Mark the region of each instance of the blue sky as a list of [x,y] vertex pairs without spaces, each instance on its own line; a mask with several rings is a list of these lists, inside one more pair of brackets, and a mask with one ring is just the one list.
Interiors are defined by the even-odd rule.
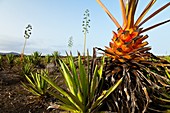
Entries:
[[[57,50],[64,55],[65,51],[69,51],[68,44],[69,37],[73,36],[73,44],[72,51],[75,55],[79,50],[82,54],[83,50],[83,41],[82,24],[84,11],[89,8],[90,14],[90,25],[89,34],[87,34],[87,47],[92,54],[92,47],[98,47],[103,48],[109,45],[109,41],[111,41],[112,35],[112,30],[116,31],[117,29],[113,23],[103,10],[97,3],[96,0],[0,0],[0,52],[7,52],[12,51],[20,53],[22,50],[24,42],[24,33],[25,27],[30,23],[33,27],[31,38],[27,40],[27,44],[25,49],[25,53],[29,54],[38,51],[44,54],[50,54]],[[149,44],[152,48],[151,52],[157,55],[170,55],[170,23],[164,25],[145,33],[149,34]],[[122,24],[122,22],[119,4],[119,0],[101,0],[108,8],[112,14],[116,17],[120,24]],[[170,7],[162,12],[146,23],[143,27],[147,27],[156,23],[170,18]],[[168,0],[158,0],[149,12],[148,15],[164,4],[170,1]],[[140,15],[140,9],[143,9],[147,4],[150,0],[140,0],[136,15]]]

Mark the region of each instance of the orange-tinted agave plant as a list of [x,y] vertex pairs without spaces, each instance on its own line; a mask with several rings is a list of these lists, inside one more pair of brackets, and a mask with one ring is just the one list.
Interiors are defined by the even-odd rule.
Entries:
[[168,22],[170,22],[170,19],[156,24],[151,26],[147,28],[142,28],[142,25],[159,13],[170,5],[170,2],[169,2],[158,9],[149,16],[144,19],[143,19],[146,14],[150,9],[156,1],[157,0],[150,0],[150,1],[143,11],[141,13],[139,17],[135,21],[134,18],[135,14],[139,0],[120,0],[120,4],[122,15],[123,21],[123,25],[121,26],[115,18],[104,5],[100,0],[96,0],[108,15],[117,27],[118,28],[117,32],[114,32],[113,30],[113,37],[111,42],[110,43],[110,47],[106,47],[106,48],[107,49],[103,50],[106,54],[106,55],[110,57],[115,61],[118,60],[116,61],[124,62],[128,60],[136,60],[138,61],[143,60],[146,55],[145,53],[152,48],[148,47],[145,46],[148,45],[148,42],[144,40],[148,38],[148,35],[142,35],[142,33],[143,33],[154,28],[159,26]]

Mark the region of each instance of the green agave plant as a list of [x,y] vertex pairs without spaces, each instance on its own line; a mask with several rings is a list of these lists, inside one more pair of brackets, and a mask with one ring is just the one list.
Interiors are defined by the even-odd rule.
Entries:
[[35,95],[39,97],[44,97],[48,95],[47,92],[48,87],[49,89],[48,84],[42,77],[44,77],[48,76],[48,71],[44,70],[39,71],[41,72],[34,73],[36,74],[31,73],[31,77],[29,74],[29,76],[25,74],[26,80],[29,82],[27,83],[23,83],[22,81],[22,86],[30,92]]
[[51,62],[50,56],[51,57],[48,53],[45,57],[45,63],[47,64]]
[[170,56],[164,56],[164,59],[170,62]]
[[3,57],[4,56],[0,55],[0,64],[2,61]]
[[28,55],[23,57],[24,63],[33,63],[33,59],[32,55]]
[[46,76],[42,76],[42,78],[48,82],[58,93],[50,92],[49,93],[59,100],[54,104],[48,107],[49,108],[54,108],[62,110],[71,112],[88,113],[98,112],[98,109],[103,105],[104,101],[109,95],[109,94],[113,92],[122,81],[123,77],[119,80],[112,86],[108,89],[106,90],[102,90],[103,84],[102,85],[103,78],[102,76],[104,64],[104,56],[103,58],[100,66],[96,64],[96,59],[94,56],[91,65],[88,58],[87,62],[87,66],[83,65],[83,62],[80,55],[78,57],[78,68],[76,68],[76,64],[75,64],[72,56],[68,56],[69,65],[66,65],[60,58],[59,61],[61,74],[63,75],[65,83],[66,83],[66,88],[59,87],[55,82],[48,77]]
[[31,72],[34,70],[32,64],[30,63],[25,63],[22,65],[21,74],[22,76],[27,75],[25,76],[30,76]]
[[31,56],[32,58],[32,62],[35,66],[39,66],[41,61],[41,53],[38,52],[38,51],[36,51],[34,52],[33,53]]
[[6,55],[7,61],[7,62],[10,66],[11,65],[14,63],[14,58],[15,60],[14,55],[15,54],[8,54]]
[[0,56],[0,71],[2,68],[2,62],[3,58],[1,54]]

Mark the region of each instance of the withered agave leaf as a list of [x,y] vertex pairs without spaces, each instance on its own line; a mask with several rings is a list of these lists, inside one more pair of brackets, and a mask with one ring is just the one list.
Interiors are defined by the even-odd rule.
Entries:
[[[161,60],[157,59],[158,60],[145,60],[141,62],[129,61],[125,63],[117,62],[108,63],[111,61],[108,61],[106,68],[106,74],[107,78],[104,83],[107,83],[104,85],[110,86],[120,79],[120,77],[124,75],[125,78],[123,80],[121,85],[111,94],[106,101],[107,104],[110,111],[119,112],[124,112],[135,113],[136,111],[151,112],[158,111],[162,111],[160,110],[166,111],[168,107],[166,106],[170,101],[170,93],[168,93],[168,89],[170,84],[169,80],[166,76],[163,67],[164,66],[166,67],[166,65],[154,65],[157,63],[157,64],[162,62],[163,63]],[[152,59],[155,59],[155,55],[153,58],[153,55],[147,52],[148,56],[146,59],[148,59],[152,57]],[[123,106],[122,103],[127,103]]]

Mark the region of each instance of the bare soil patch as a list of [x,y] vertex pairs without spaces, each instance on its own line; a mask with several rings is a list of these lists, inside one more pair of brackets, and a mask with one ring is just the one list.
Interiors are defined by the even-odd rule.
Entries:
[[9,71],[1,70],[0,73],[0,113],[50,113],[47,110],[48,104],[49,106],[50,99],[43,99],[43,100],[38,98],[34,96],[29,92],[23,88],[21,84],[21,79],[22,81],[21,75],[18,75],[11,71]]

